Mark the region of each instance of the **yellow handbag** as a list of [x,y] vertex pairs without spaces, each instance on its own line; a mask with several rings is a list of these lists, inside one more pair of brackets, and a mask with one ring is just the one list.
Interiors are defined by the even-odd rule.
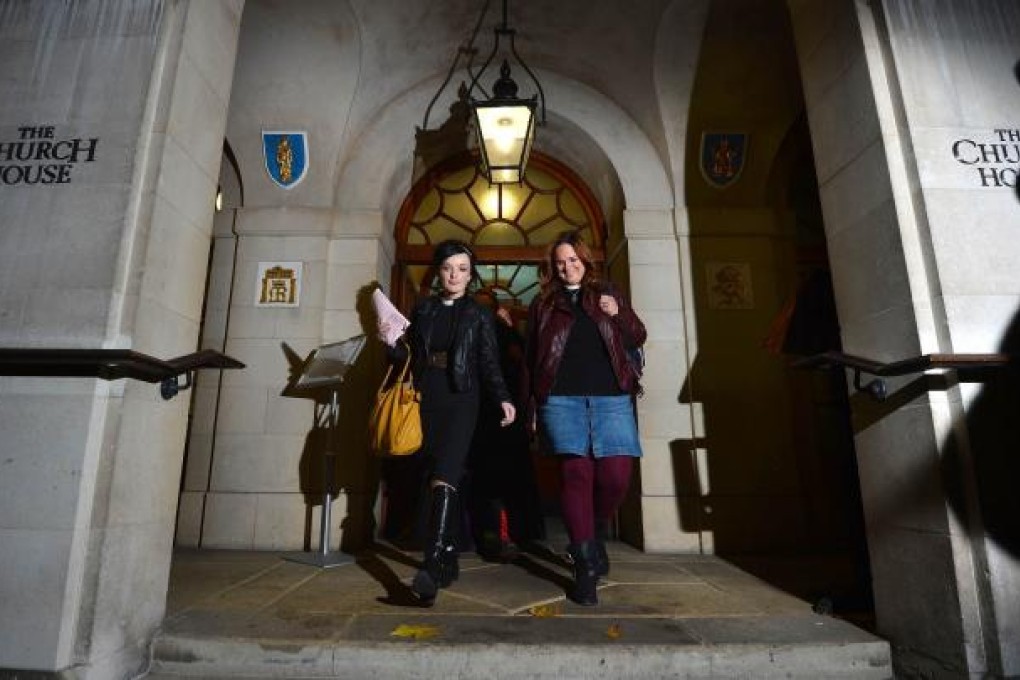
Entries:
[[410,351],[398,376],[391,384],[390,379],[393,369],[391,364],[379,388],[369,426],[370,445],[379,456],[406,456],[414,453],[422,446],[423,438],[420,410],[420,392],[415,389],[410,371],[411,355]]

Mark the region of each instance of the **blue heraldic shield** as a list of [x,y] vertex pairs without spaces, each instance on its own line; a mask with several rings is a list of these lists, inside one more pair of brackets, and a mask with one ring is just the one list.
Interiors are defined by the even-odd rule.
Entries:
[[727,187],[737,181],[744,167],[747,149],[747,135],[743,133],[719,132],[706,132],[702,134],[700,157],[700,169],[703,176],[710,185],[719,188]]
[[308,165],[308,156],[307,133],[300,131],[263,131],[262,136],[265,167],[270,179],[279,186],[285,189],[290,189],[297,185],[306,176]]

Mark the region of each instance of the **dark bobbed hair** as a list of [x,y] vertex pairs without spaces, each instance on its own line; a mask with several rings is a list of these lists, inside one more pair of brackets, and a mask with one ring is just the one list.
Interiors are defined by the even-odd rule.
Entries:
[[549,295],[561,289],[563,285],[557,273],[555,262],[555,252],[560,245],[570,245],[584,265],[585,271],[581,283],[583,287],[596,282],[598,278],[591,250],[587,244],[582,239],[579,231],[573,230],[561,232],[557,237],[547,248],[540,272],[540,281],[544,295]]
[[467,244],[457,239],[447,239],[436,245],[433,252],[432,265],[437,272],[443,263],[451,257],[460,254],[468,255],[470,264],[471,278],[469,284],[480,284],[480,276],[477,269],[477,263],[475,254]]

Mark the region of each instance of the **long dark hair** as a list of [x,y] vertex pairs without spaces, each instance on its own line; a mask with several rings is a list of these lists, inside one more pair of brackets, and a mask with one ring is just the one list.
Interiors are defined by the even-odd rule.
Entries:
[[553,242],[549,244],[541,267],[540,278],[543,296],[547,297],[557,292],[563,288],[563,284],[557,274],[555,262],[555,252],[560,245],[570,245],[584,265],[585,271],[581,282],[582,288],[598,282],[598,277],[591,250],[587,244],[582,239],[579,230],[561,232]]

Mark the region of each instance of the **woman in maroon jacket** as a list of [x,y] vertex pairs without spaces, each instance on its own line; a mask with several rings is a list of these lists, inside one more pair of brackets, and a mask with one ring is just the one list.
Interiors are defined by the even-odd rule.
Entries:
[[562,234],[548,249],[542,293],[530,305],[527,350],[530,379],[530,395],[547,448],[561,460],[561,507],[570,542],[567,550],[573,562],[575,582],[570,598],[583,605],[597,605],[596,587],[598,577],[608,574],[609,565],[604,542],[605,530],[626,495],[633,459],[641,455],[632,398],[639,390],[637,369],[630,356],[646,341],[646,328],[627,302],[610,285],[597,281],[590,251],[576,232]]

